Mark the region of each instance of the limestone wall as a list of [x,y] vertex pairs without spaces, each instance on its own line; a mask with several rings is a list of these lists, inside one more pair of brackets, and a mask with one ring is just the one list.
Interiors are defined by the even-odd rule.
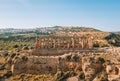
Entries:
[[19,63],[17,60],[12,66],[12,71],[14,75],[22,73],[29,73],[34,74],[49,73],[56,73],[57,72],[58,62],[59,64],[58,58],[52,57],[39,57],[36,56],[32,57],[28,57],[28,59],[29,60],[25,61],[19,59]]
[[[28,58],[26,59],[27,58],[23,58],[23,56],[19,56],[19,58],[15,60],[14,61],[12,65],[11,69],[13,73],[13,75],[16,75],[22,73],[38,74],[49,73],[55,73],[59,70],[64,71],[72,71],[77,72],[79,69],[79,71],[83,71],[85,75],[85,79],[88,80],[93,80],[93,79],[96,75],[96,73],[98,73],[103,70],[103,65],[97,61],[100,61],[96,58],[95,60],[94,56],[89,55],[93,53],[88,53],[88,56],[87,53],[74,52],[68,53],[67,53],[63,55],[57,56],[34,56],[32,55],[28,56],[24,56]],[[66,56],[70,56],[70,60],[68,57],[69,60],[66,60]],[[79,56],[79,60],[74,60],[76,55],[76,59],[78,59],[77,57]]]

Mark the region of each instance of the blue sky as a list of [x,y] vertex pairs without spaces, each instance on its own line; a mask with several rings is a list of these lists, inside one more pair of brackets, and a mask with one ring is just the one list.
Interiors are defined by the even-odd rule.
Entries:
[[101,30],[108,31],[120,31],[120,0],[0,0],[0,28],[12,28],[10,27],[19,28],[31,28],[49,26],[53,26],[57,25],[62,26],[78,26],[93,27]]

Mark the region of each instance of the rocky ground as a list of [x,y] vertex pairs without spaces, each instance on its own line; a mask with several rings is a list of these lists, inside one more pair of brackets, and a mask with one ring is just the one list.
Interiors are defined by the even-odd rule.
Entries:
[[[92,55],[88,53],[87,54],[83,53],[84,54],[74,53],[72,52],[68,54],[63,55],[67,61],[68,57],[65,57],[67,55],[72,55],[71,61],[69,60],[66,62],[68,67],[68,70],[64,72],[65,71],[58,71],[57,73],[53,74],[40,74],[42,75],[28,74],[23,73],[21,74],[12,76],[12,74],[10,70],[6,70],[8,63],[7,65],[6,59],[9,62],[7,59],[9,58],[7,57],[14,57],[14,54],[13,54],[9,56],[9,54],[7,55],[3,55],[1,51],[0,60],[1,58],[0,65],[0,80],[10,81],[111,81],[116,80],[114,81],[119,81],[120,76],[119,72],[120,66],[120,51],[119,47],[112,47],[108,48],[100,48],[105,51],[102,53],[98,53],[94,54],[94,52]],[[76,66],[76,67],[78,66],[74,65],[78,63],[72,62],[75,59],[72,59],[75,54],[78,54],[78,56],[82,57],[82,70],[77,70],[76,71],[74,66]],[[79,67],[77,68],[79,69]]]

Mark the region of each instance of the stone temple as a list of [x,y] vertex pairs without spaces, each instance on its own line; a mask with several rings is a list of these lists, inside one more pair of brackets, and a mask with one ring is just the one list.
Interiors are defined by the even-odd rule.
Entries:
[[93,37],[89,36],[90,37],[80,36],[40,36],[36,38],[35,49],[33,51],[32,55],[36,55],[41,56],[41,55],[45,56],[48,55],[46,56],[51,55],[49,56],[54,55],[61,55],[65,53],[65,52],[76,51],[80,51],[80,50],[82,51],[89,50],[93,48]]

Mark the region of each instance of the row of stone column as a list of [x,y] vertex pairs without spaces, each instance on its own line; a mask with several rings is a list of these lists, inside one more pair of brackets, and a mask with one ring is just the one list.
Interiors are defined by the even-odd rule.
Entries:
[[41,37],[37,38],[36,39],[36,43],[35,47],[38,48],[59,48],[57,49],[62,48],[69,48],[67,49],[72,48],[80,48],[84,49],[85,48],[90,48],[88,49],[92,48],[93,39],[91,37],[87,38],[80,37],[82,38],[78,37],[66,37],[68,38],[63,37],[59,37],[55,39],[54,37],[44,37],[40,38]]

